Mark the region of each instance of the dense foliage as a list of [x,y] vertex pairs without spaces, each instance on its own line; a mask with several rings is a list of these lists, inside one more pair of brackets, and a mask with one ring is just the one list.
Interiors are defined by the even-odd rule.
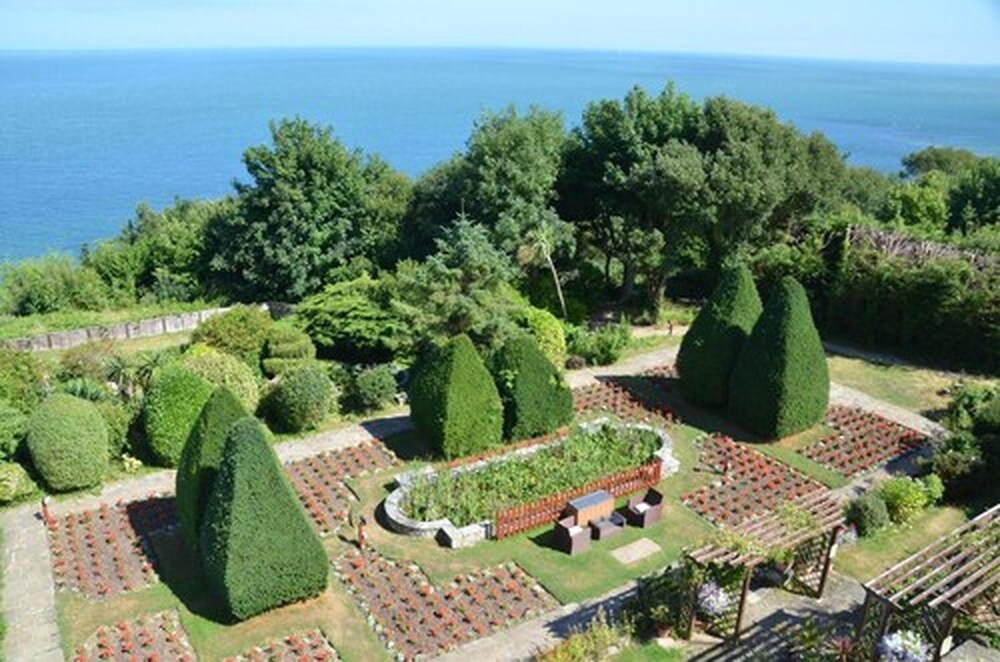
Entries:
[[9,460],[15,457],[24,435],[28,418],[26,414],[5,400],[0,399],[0,460]]
[[265,375],[269,377],[274,377],[295,368],[302,367],[316,358],[316,348],[308,334],[295,327],[285,324],[274,325],[268,334],[263,351],[262,367]]
[[492,378],[468,336],[459,335],[439,346],[428,349],[415,368],[409,392],[412,421],[425,442],[446,458],[455,458],[478,453],[501,443],[503,428],[503,405]]
[[791,277],[784,278],[769,298],[758,321],[743,346],[732,372],[729,399],[729,411],[737,421],[756,434],[769,439],[785,437],[806,429],[821,421],[826,413],[829,396],[829,378],[825,353],[812,319],[806,294],[802,286]]
[[504,416],[504,434],[507,439],[520,440],[549,433],[569,423],[573,417],[573,394],[559,371],[548,359],[531,336],[523,335],[507,341],[492,358],[491,369],[497,388],[503,402]]
[[27,446],[33,464],[49,489],[59,492],[90,487],[100,483],[108,466],[108,430],[100,412],[93,403],[64,394],[55,394],[46,399],[33,414],[28,424]]
[[192,342],[204,344],[239,358],[256,371],[258,370],[262,352],[269,332],[273,323],[268,313],[258,307],[238,305],[201,323],[192,335]]
[[559,492],[581,486],[605,476],[647,463],[660,446],[660,437],[653,431],[607,424],[592,430],[577,430],[564,440],[526,456],[516,456],[494,462],[482,469],[454,474],[448,477],[431,476],[420,479],[413,484],[403,506],[408,515],[419,520],[430,520],[446,517],[459,526],[492,519],[498,509],[529,502]]
[[257,408],[259,393],[256,374],[248,365],[235,356],[211,348],[206,345],[193,345],[180,360],[180,364],[190,372],[197,375],[214,386],[225,386],[238,398],[245,409],[251,412]]
[[361,411],[372,411],[380,409],[392,403],[397,394],[397,383],[392,368],[386,364],[361,369],[351,380],[349,395],[350,404],[355,408]]
[[293,370],[281,376],[277,383],[266,396],[262,406],[265,415],[274,428],[286,432],[299,432],[316,427],[330,414],[335,412],[337,401],[334,386],[327,374],[319,367],[309,366]]
[[876,489],[865,493],[850,503],[846,513],[846,521],[855,526],[858,534],[862,536],[870,536],[892,523],[885,499]]
[[148,446],[154,458],[163,466],[174,467],[178,465],[183,449],[202,410],[214,390],[211,384],[178,364],[170,364],[157,371],[153,378],[144,403],[143,417]]
[[36,355],[29,352],[9,349],[0,346],[0,399],[7,400],[10,404],[23,412],[28,413],[40,402],[46,379],[46,372],[41,361]]
[[728,398],[730,377],[744,342],[749,336],[762,311],[762,305],[750,272],[744,265],[725,271],[718,285],[701,310],[681,342],[676,363],[681,387],[686,397],[698,404],[720,406],[725,405]]
[[16,501],[27,497],[37,492],[37,486],[23,467],[19,464],[12,462],[1,462],[0,467],[0,505]]
[[908,524],[927,507],[938,501],[942,495],[941,481],[936,475],[932,474],[924,478],[916,479],[906,476],[893,477],[886,480],[878,486],[878,492],[885,503],[890,519],[896,524]]
[[236,422],[247,417],[248,413],[234,393],[226,387],[222,386],[215,389],[202,410],[183,449],[176,476],[176,496],[178,521],[186,543],[192,552],[197,552],[201,525],[206,505],[214,484],[216,474],[221,463],[227,437]]
[[612,364],[620,359],[631,341],[631,328],[628,324],[618,323],[604,325],[596,329],[590,329],[583,327],[573,327],[569,333],[568,344],[568,350],[571,357],[578,357],[587,365],[603,366]]
[[236,618],[242,620],[282,605],[317,595],[326,588],[328,563],[326,554],[268,442],[267,433],[255,419],[247,417],[232,426],[204,514],[199,543],[202,565],[210,587]]

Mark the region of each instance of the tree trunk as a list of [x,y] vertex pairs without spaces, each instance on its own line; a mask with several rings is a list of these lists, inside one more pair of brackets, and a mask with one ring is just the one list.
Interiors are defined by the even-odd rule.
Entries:
[[550,254],[546,253],[545,257],[554,282],[562,313],[563,320],[568,320],[568,316],[567,309],[561,285],[556,268]]
[[634,290],[635,280],[635,269],[631,260],[624,263],[624,270],[622,288],[619,299],[619,303],[624,303],[632,294]]

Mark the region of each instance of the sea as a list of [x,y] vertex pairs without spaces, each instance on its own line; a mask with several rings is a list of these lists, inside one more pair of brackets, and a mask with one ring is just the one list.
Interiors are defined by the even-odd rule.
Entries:
[[1000,156],[1000,67],[968,67],[649,53],[441,49],[303,49],[86,52],[0,52],[0,261],[59,251],[77,253],[82,245],[115,234],[141,201],[160,208],[178,197],[216,197],[230,192],[234,181],[247,179],[240,159],[244,148],[268,141],[268,121],[294,115],[331,126],[345,144],[378,154],[413,177],[463,148],[477,116],[485,109],[534,105],[563,112],[568,127],[575,124],[588,101],[620,97],[636,85],[658,92],[669,80],[694,98],[723,95],[766,106],[804,131],[822,131],[856,164],[897,173],[901,156],[929,145],[952,145]]

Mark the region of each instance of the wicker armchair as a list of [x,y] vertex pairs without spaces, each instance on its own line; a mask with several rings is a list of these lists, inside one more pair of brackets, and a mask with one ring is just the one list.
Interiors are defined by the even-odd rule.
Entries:
[[574,516],[569,516],[557,521],[553,532],[554,544],[557,549],[571,555],[575,555],[589,548],[591,539],[591,533],[589,528],[576,525]]
[[661,519],[663,506],[663,495],[655,489],[649,489],[644,496],[635,496],[630,498],[626,510],[626,518],[631,525],[643,528],[651,526]]

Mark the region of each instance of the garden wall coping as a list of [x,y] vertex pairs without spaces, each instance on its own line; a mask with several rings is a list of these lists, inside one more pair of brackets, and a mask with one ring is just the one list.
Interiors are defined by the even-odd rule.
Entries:
[[[458,527],[447,518],[428,521],[414,519],[404,513],[402,505],[407,494],[417,480],[437,473],[433,467],[428,466],[395,476],[397,486],[385,499],[383,506],[387,527],[394,532],[412,537],[435,538],[440,545],[452,548],[468,547],[493,537],[493,521],[487,520]],[[590,430],[609,422],[618,426],[650,430],[661,438],[661,448],[654,454],[662,463],[661,476],[665,477],[674,473],[679,469],[679,462],[672,454],[672,439],[666,431],[656,427],[640,423],[616,423],[607,418],[602,418],[580,425],[581,430]],[[533,454],[544,448],[562,441],[558,439],[551,442],[514,450],[509,453],[495,456],[457,467],[448,470],[448,475],[453,476],[466,472],[479,470],[490,464],[520,456]]]

